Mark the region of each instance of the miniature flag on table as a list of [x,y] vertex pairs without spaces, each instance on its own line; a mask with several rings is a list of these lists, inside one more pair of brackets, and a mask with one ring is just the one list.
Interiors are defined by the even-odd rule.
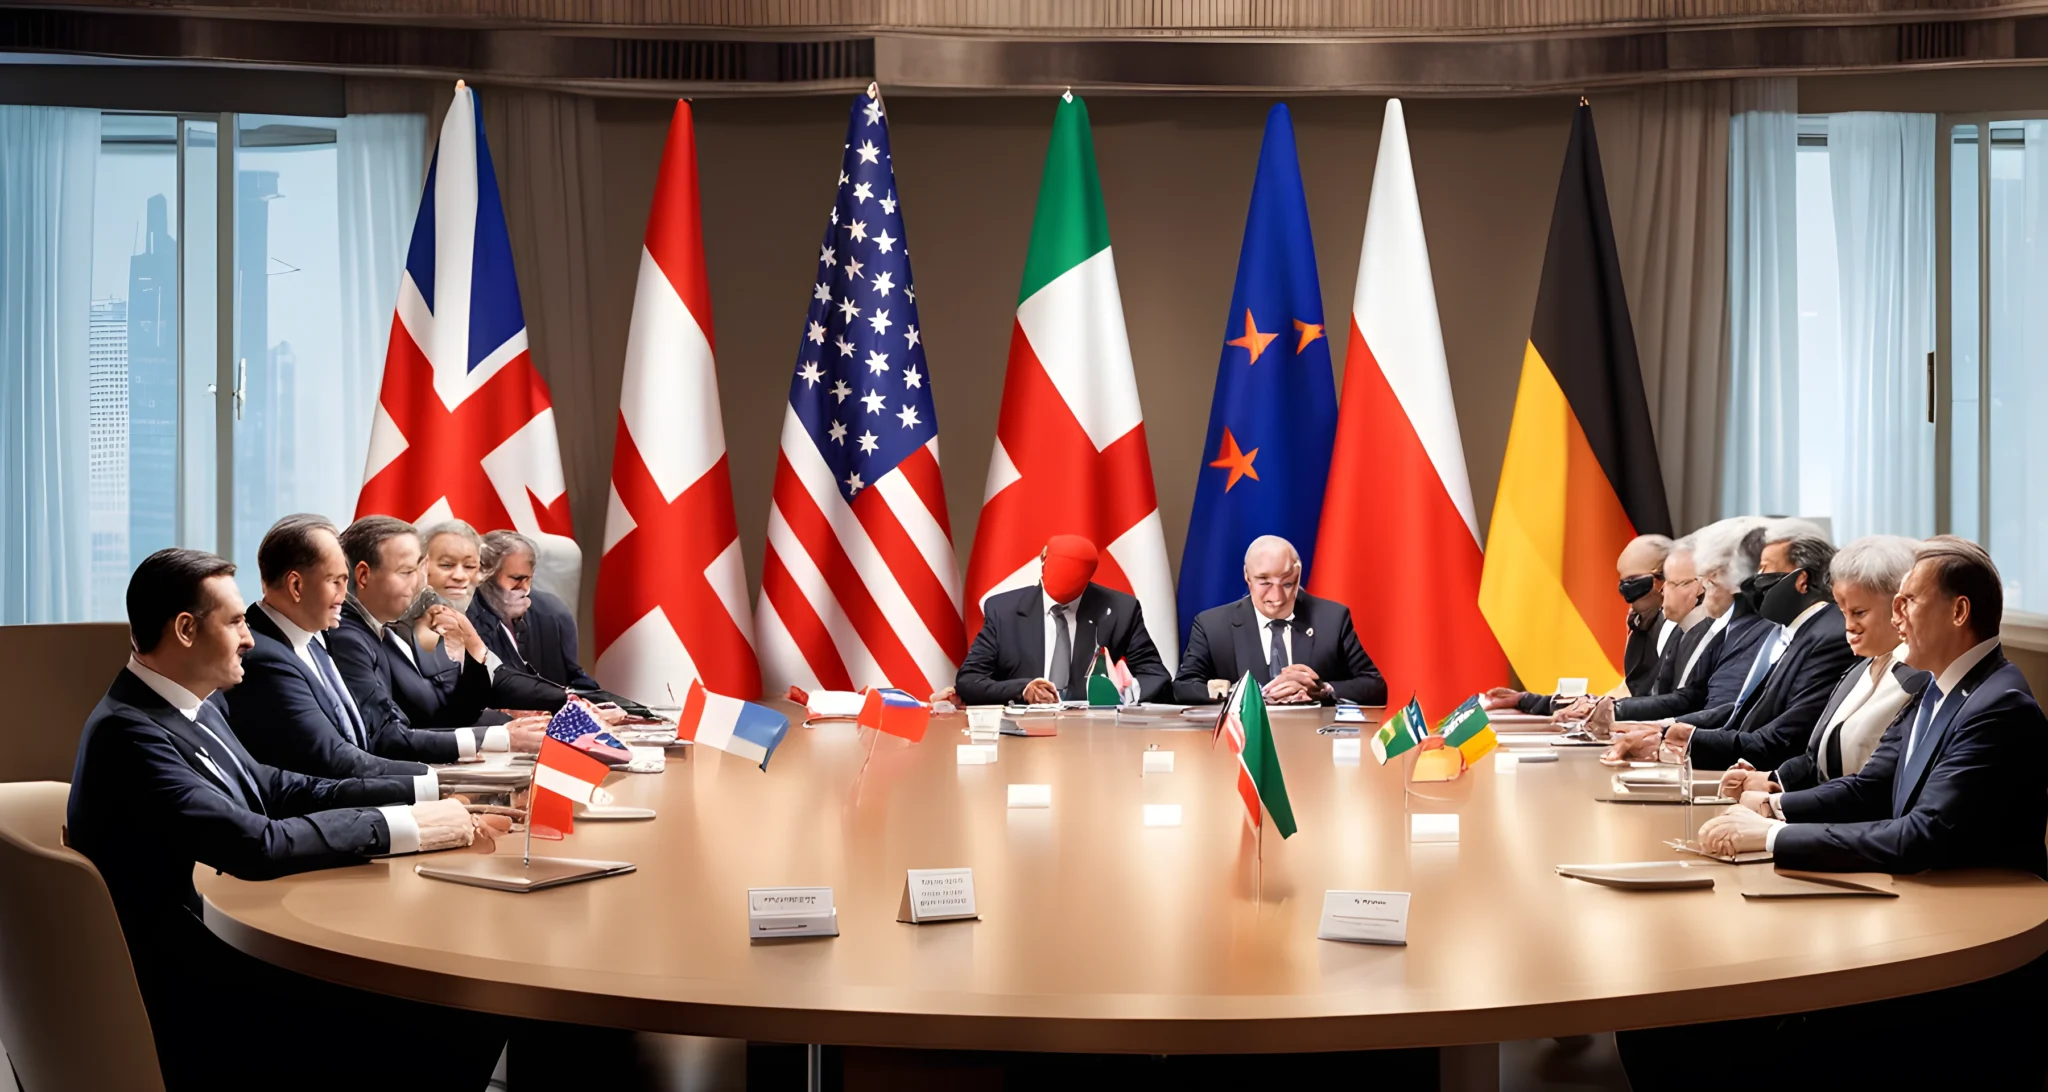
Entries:
[[1112,661],[1107,648],[1098,648],[1092,662],[1087,694],[1089,705],[1096,707],[1110,707],[1136,702],[1136,682],[1124,660]]
[[805,707],[805,723],[823,719],[856,719],[866,703],[866,691],[822,690],[807,690],[794,685],[789,688],[787,695],[789,701]]
[[930,705],[899,689],[887,688],[869,688],[857,720],[858,725],[903,738],[913,743],[922,742],[931,714]]
[[1255,829],[1262,824],[1261,809],[1271,814],[1283,840],[1296,832],[1296,827],[1260,689],[1247,672],[1226,706],[1221,731],[1227,735],[1240,760],[1237,789]]
[[588,704],[572,697],[551,719],[546,735],[608,765],[624,765],[632,761],[631,750],[609,733],[593,714]]
[[1444,737],[1446,745],[1455,748],[1463,754],[1465,763],[1469,765],[1494,750],[1498,744],[1498,739],[1483,708],[1479,697],[1475,695],[1457,708],[1439,727],[1438,731]]
[[1427,722],[1417,698],[1412,696],[1410,702],[1383,723],[1372,739],[1370,748],[1379,765],[1383,765],[1391,758],[1414,748],[1427,733]]
[[578,803],[608,804],[612,796],[599,787],[610,771],[605,764],[551,734],[542,743],[535,765],[529,804],[529,829],[534,837],[557,841],[573,830],[573,806]]
[[678,738],[724,751],[757,763],[764,772],[769,759],[788,731],[789,719],[770,707],[708,692],[700,679],[692,683],[678,720]]

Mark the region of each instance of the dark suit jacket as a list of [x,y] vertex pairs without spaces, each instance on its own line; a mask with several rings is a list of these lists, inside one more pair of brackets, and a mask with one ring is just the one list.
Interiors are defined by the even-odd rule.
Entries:
[[[1822,776],[1821,750],[1825,727],[1868,669],[1870,660],[1866,657],[1857,659],[1838,682],[1815,721],[1806,750],[1780,764],[1772,773],[1772,778],[1784,791],[1794,791],[1812,787],[1827,779]],[[1900,661],[1892,664],[1892,673],[1906,692],[1915,698],[1933,677],[1928,673],[1914,670]],[[1827,738],[1830,751],[1829,766],[1839,771],[1842,762],[1840,736],[1839,732]]]
[[[390,638],[379,636],[379,627],[353,599],[344,606],[340,625],[326,634],[329,650],[366,721],[379,725],[382,735],[395,736],[414,729],[448,729],[475,725],[490,696],[490,673],[486,665],[465,655],[460,667],[451,663],[454,684],[447,693],[419,669],[420,655],[410,625],[393,626],[392,632],[409,646],[411,657],[394,647]],[[448,737],[448,747],[455,746],[450,732],[432,733]],[[453,758],[433,758],[428,761],[445,762]],[[437,648],[435,655],[447,659]]]
[[[984,623],[957,671],[955,686],[961,699],[971,706],[1019,701],[1028,682],[1041,677],[1047,653],[1041,585],[1035,584],[989,597],[984,605]],[[1141,701],[1163,701],[1173,683],[1147,631],[1138,600],[1132,595],[1090,583],[1079,598],[1074,623],[1070,684],[1064,697],[1077,700],[1086,697],[1086,679],[1091,669],[1090,657],[1099,646],[1108,649],[1112,658],[1123,660],[1139,685]]]
[[[260,607],[250,606],[246,616],[255,645],[243,656],[244,680],[225,694],[230,723],[241,742],[263,763],[312,777],[335,778],[413,776],[427,772],[426,766],[409,755],[383,756],[355,745],[345,723],[346,712],[330,704],[309,668],[297,657],[286,637]],[[371,746],[378,747],[378,737],[372,737]],[[453,756],[453,739],[447,742]]]
[[[1714,706],[1735,704],[1761,639],[1776,632],[1773,626],[1738,601],[1732,608],[1728,624],[1710,637],[1686,682],[1665,692],[1628,697],[1616,702],[1616,720],[1643,721],[1677,717]],[[1695,632],[1712,624],[1695,627]]]
[[1774,847],[1778,867],[1792,869],[1910,873],[1926,870],[1977,867],[2011,868],[2048,876],[2043,840],[2048,814],[2048,725],[2019,670],[1995,649],[1963,678],[1917,741],[1911,763],[1903,761],[1906,742],[1922,702],[1909,702],[1890,726],[1873,754],[1860,771],[1779,798],[1789,826],[1778,831]]
[[[1270,633],[1249,596],[1199,613],[1194,620],[1174,686],[1175,700],[1190,703],[1211,702],[1206,682],[1211,679],[1238,680],[1248,671],[1261,686],[1270,681]],[[1311,667],[1322,680],[1331,684],[1334,699],[1364,705],[1384,705],[1387,699],[1387,684],[1358,640],[1347,606],[1301,593],[1297,596],[1291,627],[1292,661]]]
[[[1790,644],[1746,700],[1682,718],[1695,727],[1689,746],[1695,768],[1717,770],[1732,766],[1737,759],[1745,759],[1761,770],[1773,769],[1805,750],[1819,714],[1841,676],[1855,658],[1847,644],[1841,612],[1831,601],[1805,622],[1793,636]],[[1758,647],[1776,640],[1776,634],[1767,627]]]
[[593,700],[611,700],[577,662],[578,640],[573,612],[557,597],[536,588],[528,610],[509,634],[507,624],[493,611],[481,591],[472,598],[467,615],[488,647],[498,656],[502,664],[495,681],[493,706],[515,709],[559,710],[566,701],[565,689],[594,693]]
[[[1667,623],[1660,609],[1643,628],[1628,630],[1624,651],[1624,681],[1630,694],[1643,697],[1664,694],[1682,670],[1683,661],[1672,662],[1673,655],[1687,634],[1672,623],[1673,632],[1659,649],[1657,642]],[[1554,695],[1524,691],[1517,700],[1517,711],[1524,713],[1547,716],[1556,711]]]
[[[243,964],[201,921],[201,902],[191,883],[195,861],[250,881],[357,862],[389,850],[389,830],[374,806],[412,803],[413,785],[406,779],[322,780],[263,765],[241,745],[213,697],[202,711],[217,741],[187,719],[125,668],[87,720],[76,759],[66,821],[69,844],[93,862],[105,879],[136,966],[138,982],[169,1070],[190,1072],[195,1066],[175,1064],[200,1050],[236,1050],[225,1006],[265,1004],[265,997],[240,991],[222,975]],[[260,811],[243,806],[230,784],[237,758],[256,786]],[[215,1023],[207,1041],[186,1033],[201,1015]]]

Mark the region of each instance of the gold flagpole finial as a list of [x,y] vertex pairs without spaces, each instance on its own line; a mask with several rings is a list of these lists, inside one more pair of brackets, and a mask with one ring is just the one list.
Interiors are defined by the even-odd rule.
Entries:
[[1582,94],[1579,98],[1578,103],[1579,106],[1584,107],[1590,106],[1590,102],[1586,96]]

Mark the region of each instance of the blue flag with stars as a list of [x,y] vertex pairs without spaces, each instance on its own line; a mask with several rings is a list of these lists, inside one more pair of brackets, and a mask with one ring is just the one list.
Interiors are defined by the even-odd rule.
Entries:
[[790,404],[831,471],[841,494],[850,502],[938,435],[891,161],[889,133],[881,103],[872,90],[855,98],[833,207],[819,253],[815,283],[790,394]]
[[1197,613],[1247,595],[1242,559],[1252,540],[1264,534],[1282,535],[1301,555],[1305,585],[1312,563],[1337,419],[1335,387],[1312,237],[1289,111],[1280,103],[1269,112],[1230,306],[1226,314],[1216,385],[1178,585],[1178,603],[1183,642]]

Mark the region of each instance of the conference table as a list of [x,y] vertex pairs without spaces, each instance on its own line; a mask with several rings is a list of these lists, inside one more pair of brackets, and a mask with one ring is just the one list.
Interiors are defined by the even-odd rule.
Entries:
[[[780,702],[794,723],[766,770],[711,748],[670,748],[664,773],[612,776],[617,803],[654,808],[651,821],[579,823],[564,841],[533,843],[536,855],[628,860],[636,872],[517,895],[436,881],[415,874],[416,856],[256,883],[197,870],[208,926],[240,950],[302,973],[387,994],[519,1016],[756,1041],[934,1048],[1168,1054],[1304,1052],[1392,1047],[1444,1047],[1445,1085],[1495,1087],[1499,1042],[1839,1006],[1956,985],[2015,969],[2048,950],[2048,884],[2019,873],[1980,872],[1898,877],[1895,898],[1745,899],[1738,866],[1702,861],[1713,889],[1651,892],[1616,889],[1558,875],[1557,864],[1672,860],[1686,807],[1596,802],[1614,787],[1597,751],[1520,737],[1445,785],[1410,784],[1403,762],[1346,757],[1324,709],[1274,711],[1271,722],[1298,832],[1255,831],[1236,790],[1238,759],[1204,727],[1136,728],[1104,713],[1061,715],[1055,736],[1000,738],[993,764],[961,765],[965,716],[935,716],[920,744],[837,721],[800,726],[801,709]],[[1404,947],[1317,940],[1326,889],[1412,893]],[[748,888],[831,886],[840,936],[750,941]],[[979,919],[915,925],[896,920],[908,869],[971,867]],[[1411,841],[1415,815],[1456,813],[1456,841]],[[1049,785],[1049,807],[1009,807],[1011,784]],[[1142,773],[1146,752],[1171,752],[1171,772]],[[1556,753],[1555,762],[1509,761],[1521,751]]]

